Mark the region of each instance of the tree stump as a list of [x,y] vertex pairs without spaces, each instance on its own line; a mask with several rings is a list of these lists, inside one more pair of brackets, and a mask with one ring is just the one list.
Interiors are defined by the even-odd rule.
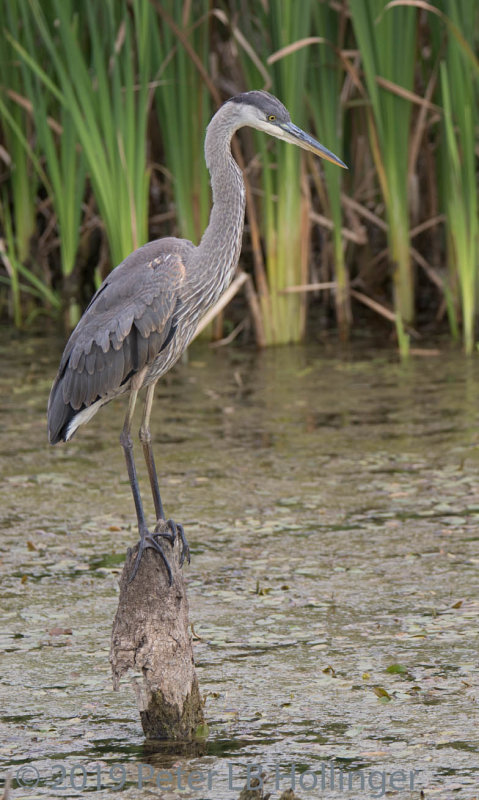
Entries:
[[[118,691],[120,678],[129,670],[141,671],[143,677],[133,682],[143,730],[146,738],[180,741],[192,741],[199,725],[204,723],[203,707],[195,671],[188,617],[188,607],[185,583],[177,555],[178,543],[173,547],[163,538],[162,545],[171,567],[173,582],[170,587],[167,573],[160,555],[150,548],[144,552],[133,582],[128,583],[135,561],[138,546],[128,551],[120,582],[120,597],[112,631],[110,654],[114,690]],[[167,529],[163,521],[156,526],[156,532]]]

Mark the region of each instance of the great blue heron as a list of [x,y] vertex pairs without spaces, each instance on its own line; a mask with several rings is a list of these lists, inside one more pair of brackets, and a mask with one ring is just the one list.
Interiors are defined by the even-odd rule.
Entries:
[[181,540],[180,566],[189,555],[189,550],[182,526],[168,519],[168,533],[150,533],[147,526],[136,473],[131,435],[132,420],[139,389],[147,387],[143,417],[139,433],[147,466],[157,521],[165,520],[151,444],[150,419],[155,387],[158,380],[179,358],[193,337],[200,319],[231,282],[238,262],[241,248],[245,206],[245,193],[242,174],[231,154],[231,138],[239,127],[249,126],[301,147],[342,167],[344,162],[291,122],[290,114],[278,99],[264,91],[250,91],[236,96],[224,103],[214,115],[207,129],[205,141],[205,159],[211,178],[213,205],[208,226],[198,247],[186,240],[164,238],[144,245],[131,254],[111,272],[95,294],[67,343],[51,391],[48,406],[48,435],[51,444],[70,439],[79,426],[89,421],[104,404],[129,391],[128,409],[120,439],[124,452],[137,515],[140,538],[138,553],[130,581],[134,578],[143,552],[148,546],[161,554],[171,584],[171,569],[161,543],[161,536],[173,543],[178,535]]

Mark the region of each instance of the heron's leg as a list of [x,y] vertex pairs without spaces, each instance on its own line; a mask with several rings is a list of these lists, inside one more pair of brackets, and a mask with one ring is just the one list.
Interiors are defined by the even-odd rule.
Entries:
[[[142,444],[145,460],[147,467],[157,520],[166,520],[160,493],[153,451],[151,443],[150,420],[156,382],[148,386],[145,401],[144,412],[139,433],[139,437]],[[190,555],[189,546],[182,525],[175,523],[172,519],[168,519],[167,523],[170,529],[171,534],[163,532],[155,534],[168,539],[173,546],[177,535],[180,539],[181,543],[180,566],[183,565],[185,558],[190,562]]]
[[151,442],[150,419],[156,382],[147,388],[143,417],[139,433],[139,437],[142,444],[144,456],[147,467],[157,520],[165,519],[165,515],[159,489],[157,474]]
[[138,394],[138,390],[132,390],[130,394],[128,408],[124,424],[120,438],[121,445],[124,451],[129,479],[135,505],[140,535],[147,530],[146,522],[139,487],[133,453],[133,443],[131,437],[131,425],[135,406]]
[[156,550],[161,556],[166,568],[170,585],[172,584],[172,572],[167,558],[159,541],[150,534],[147,527],[139,487],[133,453],[133,445],[131,437],[131,426],[133,415],[138,393],[138,389],[132,389],[130,395],[128,408],[122,432],[120,438],[120,442],[124,451],[130,484],[134,500],[140,537],[139,549],[133,570],[129,580],[131,582],[135,576],[142,556],[145,549],[152,548]]

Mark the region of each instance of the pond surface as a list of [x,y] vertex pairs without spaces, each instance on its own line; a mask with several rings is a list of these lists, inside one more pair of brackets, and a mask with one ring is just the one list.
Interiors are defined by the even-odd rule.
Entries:
[[[121,400],[103,409],[69,444],[52,448],[46,443],[45,406],[64,342],[53,338],[10,339],[3,330],[0,345],[0,528],[2,644],[0,752],[2,777],[13,771],[12,797],[147,797],[237,800],[248,773],[261,763],[273,800],[294,782],[298,798],[363,797],[436,798],[479,797],[478,673],[479,543],[479,363],[452,352],[399,365],[395,353],[360,349],[334,354],[323,348],[281,348],[258,353],[196,345],[159,387],[151,425],[166,512],[184,524],[192,551],[191,566],[186,569],[197,670],[210,732],[207,742],[185,751],[145,745],[129,678],[113,693],[108,658],[111,627],[118,598],[118,579],[126,551],[137,539],[135,515],[119,440],[125,406]],[[151,514],[146,471],[138,448],[137,459],[145,502]]]

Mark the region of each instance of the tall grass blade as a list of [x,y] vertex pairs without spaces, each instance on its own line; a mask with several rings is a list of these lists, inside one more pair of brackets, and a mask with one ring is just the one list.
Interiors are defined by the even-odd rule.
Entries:
[[15,239],[9,207],[8,198],[4,196],[3,202],[0,205],[0,218],[3,228],[3,238],[0,239],[0,257],[5,267],[10,287],[11,314],[14,324],[19,329],[22,325],[22,315],[18,261],[17,252],[17,245]]
[[[196,66],[168,23],[162,19],[152,29],[153,40],[152,47],[155,78],[160,84],[155,93],[156,104],[166,163],[171,174],[176,214],[180,235],[198,243],[207,224],[210,206],[209,176],[204,162],[203,147],[204,132],[211,116],[212,107],[210,94]],[[210,51],[209,32],[209,0],[198,0],[194,5],[194,16],[191,3],[167,0],[162,5],[167,14],[183,32],[206,70]]]
[[[38,76],[30,73],[27,82],[28,93],[32,106],[39,149],[43,153],[46,173],[48,181],[47,187],[56,219],[59,239],[62,276],[66,278],[72,274],[76,261],[79,243],[81,214],[84,194],[86,173],[84,156],[78,140],[71,115],[66,107],[61,105],[53,94],[47,94]],[[35,32],[29,6],[27,0],[19,0],[22,10],[22,20],[28,52],[33,52],[35,47]],[[67,327],[72,327],[78,315],[73,298],[64,296],[64,301]],[[53,133],[51,119],[56,116],[60,124],[54,127],[61,131],[57,136]]]
[[[18,326],[21,322],[21,314],[18,279],[14,275],[16,260],[26,263],[30,256],[32,239],[36,224],[36,193],[38,184],[31,161],[28,157],[25,147],[30,148],[28,141],[32,132],[27,113],[12,97],[13,92],[21,96],[24,92],[24,71],[13,50],[4,39],[0,52],[0,118],[4,144],[10,160],[10,174],[9,183],[13,214],[13,219],[9,218],[10,228],[7,236],[6,202],[4,206],[3,218],[5,227],[5,235],[10,253],[11,289],[16,294],[12,299],[14,314],[14,323]],[[5,37],[9,34],[22,35],[17,3],[2,3],[0,10],[0,28]]]
[[393,271],[394,299],[397,313],[406,324],[414,319],[415,299],[414,278],[410,255],[408,197],[408,162],[410,137],[411,105],[410,101],[378,85],[377,77],[386,79],[409,91],[413,91],[416,56],[416,32],[417,10],[411,7],[395,7],[385,12],[385,0],[364,0],[349,4],[354,31],[359,46],[370,105],[370,140],[386,211],[388,226],[389,255]]
[[[451,243],[452,268],[456,272],[460,289],[464,350],[472,354],[475,343],[475,334],[479,265],[479,243],[478,194],[476,172],[476,134],[479,123],[479,84],[467,54],[456,37],[450,36],[448,41],[446,59],[441,65],[441,87],[444,118],[444,140],[442,144],[442,154],[445,180],[444,193],[448,238]],[[453,23],[460,29],[473,45],[478,16],[475,7],[466,0],[456,0],[445,3],[445,9]]]
[[[301,192],[301,155],[299,149],[270,142],[266,137],[257,135],[255,140],[262,159],[262,203],[261,214],[269,292],[269,297],[260,296],[267,344],[277,344],[299,341],[304,336],[306,317],[306,295],[284,294],[279,293],[289,286],[307,283],[309,248],[309,213],[308,198]],[[312,3],[308,0],[298,3],[287,3],[282,0],[272,0],[266,9],[258,5],[255,18],[245,19],[240,27],[243,35],[253,46],[260,59],[266,63],[269,56],[309,35]],[[271,66],[272,90],[288,108],[295,123],[304,129],[308,123],[305,100],[305,89],[309,60],[309,48],[304,47],[276,60]],[[244,57],[243,66],[248,79],[248,88],[255,88],[263,78],[252,61]]]
[[[68,137],[72,136],[73,129],[82,147],[94,193],[106,231],[113,263],[118,263],[134,249],[147,240],[149,175],[146,154],[146,129],[149,103],[148,84],[150,69],[150,28],[152,13],[150,5],[139,0],[115,2],[108,0],[99,6],[87,2],[75,12],[76,5],[69,0],[53,0],[57,24],[54,32],[37,0],[30,0],[30,5],[38,30],[52,62],[56,83],[52,85],[34,57],[23,56],[47,88],[54,94],[71,117],[73,128],[69,130]],[[81,34],[84,25],[91,43],[89,50],[83,46]]]
[[[343,159],[343,112],[340,99],[343,82],[343,71],[336,51],[344,46],[344,21],[339,12],[327,3],[317,3],[313,8],[314,30],[325,41],[311,46],[311,60],[308,79],[310,108],[317,137],[321,141],[330,142],[335,154]],[[333,243],[332,254],[336,288],[335,295],[336,315],[340,336],[344,340],[348,338],[351,321],[351,312],[349,290],[349,276],[345,258],[345,247],[342,235],[341,187],[344,176],[344,172],[328,162],[324,162],[327,196],[329,203],[329,212],[334,224],[332,233]]]

